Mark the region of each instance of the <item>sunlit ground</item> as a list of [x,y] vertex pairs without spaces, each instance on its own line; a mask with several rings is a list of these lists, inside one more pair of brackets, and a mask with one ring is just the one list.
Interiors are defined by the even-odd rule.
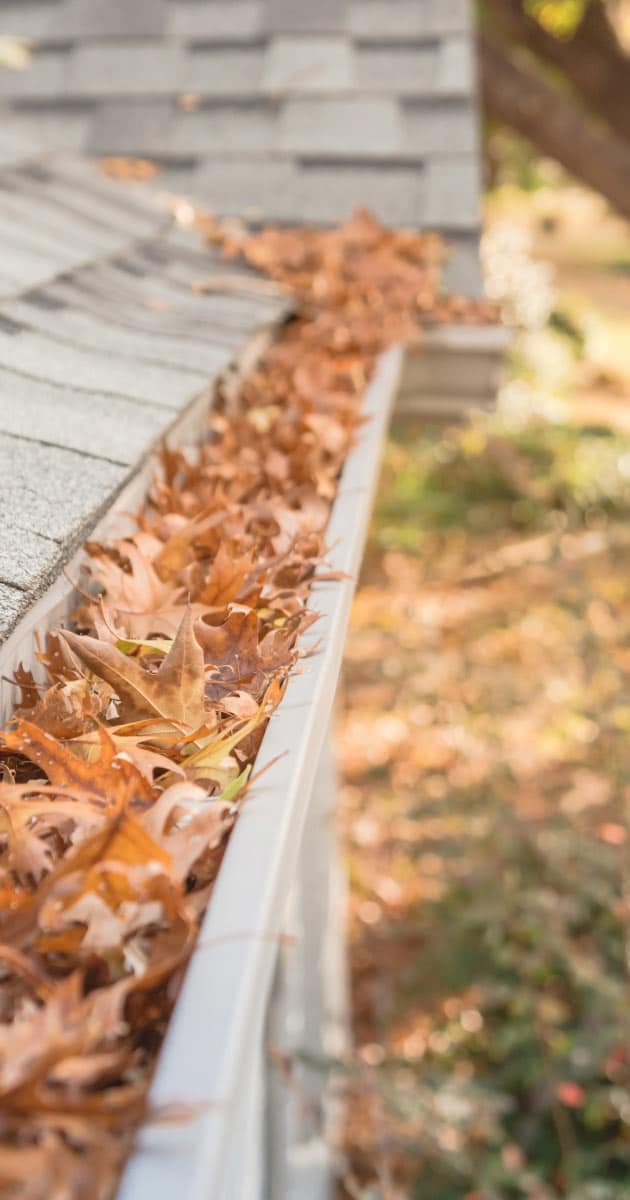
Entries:
[[[350,924],[359,1086],[350,1109],[348,1194],[379,1200],[407,1197],[425,1200],[622,1200],[630,1196],[630,844],[628,836],[630,789],[630,433],[630,273],[630,240],[624,227],[604,223],[590,253],[575,210],[576,200],[542,219],[530,196],[509,211],[533,229],[536,249],[554,258],[557,271],[554,317],[542,329],[521,333],[513,373],[559,421],[551,424],[517,413],[444,436],[421,430],[391,442],[347,651],[338,749],[344,776],[342,822],[352,882]],[[490,219],[502,219],[500,197]]]

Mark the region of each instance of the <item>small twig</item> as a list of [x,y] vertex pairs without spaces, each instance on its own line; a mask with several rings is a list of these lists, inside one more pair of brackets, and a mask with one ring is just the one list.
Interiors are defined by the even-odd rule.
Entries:
[[69,573],[68,569],[64,566],[62,573],[64,577],[70,584],[74,591],[75,591],[86,601],[91,604],[95,602],[95,597],[86,592],[77,581],[73,580]]
[[20,682],[14,678],[12,679],[5,675],[1,675],[0,679],[5,682],[14,687],[20,688],[22,690],[35,690],[38,692],[45,692],[48,688],[49,685],[45,684],[30,683]]
[[228,291],[256,297],[267,295],[274,297],[286,298],[292,293],[284,286],[271,280],[258,280],[254,278],[245,278],[236,274],[231,275],[226,274],[212,277],[211,279],[193,282],[192,291],[196,294],[201,294],[209,292],[223,292]]
[[280,761],[288,755],[289,751],[286,750],[275,756],[247,780],[245,790],[248,790],[255,783],[269,770]]

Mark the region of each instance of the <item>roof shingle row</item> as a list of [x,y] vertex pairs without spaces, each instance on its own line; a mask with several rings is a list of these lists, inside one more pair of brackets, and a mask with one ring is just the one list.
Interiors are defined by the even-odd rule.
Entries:
[[206,296],[192,286],[214,274],[224,275],[225,266],[176,229],[151,194],[136,193],[106,180],[89,162],[44,157],[3,132],[0,140],[0,234],[3,245],[0,282],[0,630],[1,640],[74,550],[154,444],[187,406],[222,374],[256,332],[285,314],[286,304],[253,291],[243,271],[244,290],[215,290]]
[[25,69],[0,72],[0,95],[16,98],[82,98],[136,95],[155,96],[192,93],[201,98],[243,97],[282,98],[293,95],[356,93],[419,96],[469,96],[473,83],[473,57],[470,42],[464,34],[413,42],[407,39],[385,44],[354,43],[346,37],[279,36],[251,45],[201,44],[193,47],[173,41],[119,39],[101,42],[34,47],[31,65]]
[[3,0],[0,9],[3,33],[52,43],[68,41],[125,37],[174,38],[215,41],[248,40],[280,33],[340,33],[366,39],[443,34],[468,30],[468,0],[320,0],[315,4],[303,4],[296,0],[132,0],[54,0]]
[[[262,220],[327,223],[347,217],[358,204],[368,205],[385,223],[427,226],[475,240],[479,223],[479,161],[471,0],[235,0],[22,0],[0,1],[0,32],[25,34],[33,40],[33,62],[26,71],[0,71],[0,96],[11,127],[28,136],[46,136],[49,145],[91,155],[126,155],[157,160],[165,171],[157,185],[191,193],[194,199],[222,215],[245,214]],[[456,281],[473,292],[479,285],[478,271],[469,253]]]

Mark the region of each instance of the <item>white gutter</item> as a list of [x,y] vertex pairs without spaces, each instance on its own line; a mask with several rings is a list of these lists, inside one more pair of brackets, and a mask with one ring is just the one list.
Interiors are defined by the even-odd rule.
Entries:
[[252,788],[234,829],[177,1003],[150,1091],[150,1103],[155,1110],[171,1106],[192,1112],[188,1120],[143,1126],[118,1191],[118,1200],[221,1200],[238,1195],[238,1200],[250,1200],[256,1190],[234,1191],[234,1179],[242,1179],[241,1147],[248,1143],[249,1089],[253,1086],[280,935],[295,871],[314,775],[329,722],[339,673],[349,614],[376,487],[383,440],[400,373],[401,351],[395,346],[382,355],[365,395],[365,421],[343,472],[327,533],[330,567],[348,577],[314,587],[311,606],[322,615],[310,635],[301,638],[301,650],[321,640],[321,649],[290,679],[284,697],[270,721],[257,758],[260,767],[281,756]]

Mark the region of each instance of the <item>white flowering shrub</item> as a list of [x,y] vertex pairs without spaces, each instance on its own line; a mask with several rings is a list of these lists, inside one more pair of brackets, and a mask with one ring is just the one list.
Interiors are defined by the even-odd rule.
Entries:
[[552,269],[549,263],[533,260],[531,238],[528,230],[507,221],[496,223],[487,230],[481,241],[481,259],[487,297],[499,304],[503,321],[519,329],[534,330],[543,328],[548,321],[555,303],[555,294]]

